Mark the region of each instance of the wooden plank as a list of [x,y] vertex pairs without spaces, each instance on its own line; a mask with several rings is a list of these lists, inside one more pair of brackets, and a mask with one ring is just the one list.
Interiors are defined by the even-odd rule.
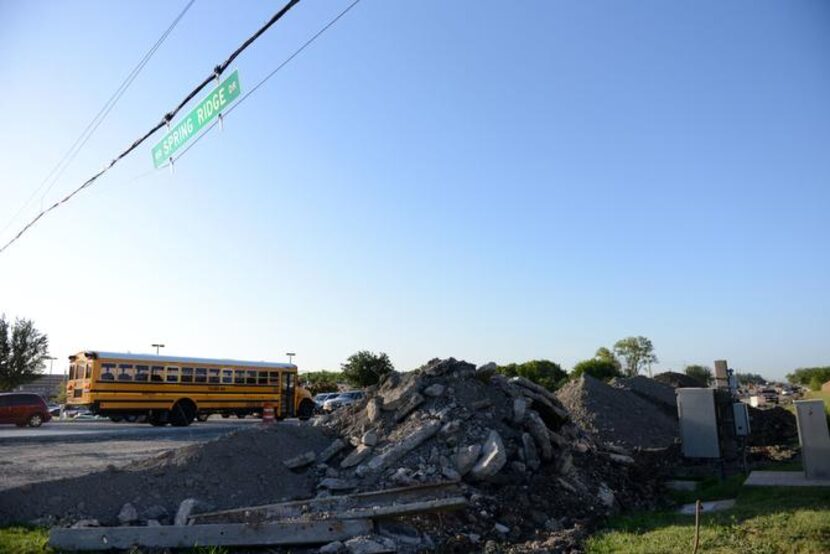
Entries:
[[300,517],[308,513],[340,511],[386,504],[435,499],[459,493],[460,487],[457,481],[439,482],[360,493],[279,503],[197,514],[191,517],[191,521],[198,524],[224,522],[249,522],[275,520],[287,518]]
[[265,523],[256,525],[240,524],[211,524],[191,526],[130,527],[70,528],[55,528],[50,531],[49,546],[59,550],[96,550],[119,549],[128,550],[136,546],[152,548],[191,548],[197,546],[253,546],[322,544],[337,540],[344,540],[371,532],[373,526],[370,520],[350,519],[346,520],[292,521]]

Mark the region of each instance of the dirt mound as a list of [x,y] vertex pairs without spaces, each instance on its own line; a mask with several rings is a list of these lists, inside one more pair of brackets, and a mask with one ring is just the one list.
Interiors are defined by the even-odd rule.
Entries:
[[675,388],[701,388],[707,386],[694,378],[682,373],[674,372],[666,372],[654,375],[653,379],[658,382],[668,385]]
[[[92,517],[104,523],[114,523],[123,505],[128,502],[134,506],[142,519],[168,519],[174,515],[181,501],[187,498],[196,498],[206,507],[225,508],[311,496],[316,483],[311,475],[292,472],[280,462],[309,449],[322,450],[330,441],[323,431],[308,425],[291,425],[285,424],[240,431],[213,441],[168,452],[153,458],[81,477],[28,485],[4,491],[0,498],[0,522],[27,521],[44,518],[45,522],[60,520],[71,521]],[[151,512],[154,517],[143,517]]]
[[673,417],[677,417],[676,396],[675,388],[650,378],[643,376],[634,376],[636,377],[613,379],[610,383],[611,386],[629,391],[652,403]]
[[679,433],[677,421],[662,408],[629,389],[613,387],[589,376],[584,376],[578,380],[568,383],[557,392],[557,397],[567,409],[573,419],[585,430],[602,442],[621,445],[627,447],[656,448],[667,447],[673,444]]
[[750,419],[750,429],[749,446],[771,446],[788,445],[798,440],[798,432],[796,418],[794,414],[782,407],[777,406],[767,409],[760,409],[748,406]]

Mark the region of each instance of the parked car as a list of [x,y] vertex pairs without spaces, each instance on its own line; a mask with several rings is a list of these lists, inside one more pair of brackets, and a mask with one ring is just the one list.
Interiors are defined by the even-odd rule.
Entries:
[[318,413],[322,411],[325,401],[332,399],[340,394],[337,392],[331,392],[327,393],[320,393],[314,396],[313,399],[315,406],[315,412]]
[[759,394],[763,397],[765,402],[772,404],[777,404],[779,399],[778,394],[776,390],[772,388],[765,388],[761,390]]
[[28,426],[33,427],[39,427],[45,422],[50,421],[52,417],[43,398],[36,394],[28,393],[2,393],[0,396],[0,424],[15,424],[20,427]]
[[323,410],[326,412],[331,412],[341,407],[353,404],[364,397],[364,391],[347,391],[342,393],[341,393],[334,397],[326,400],[323,405]]

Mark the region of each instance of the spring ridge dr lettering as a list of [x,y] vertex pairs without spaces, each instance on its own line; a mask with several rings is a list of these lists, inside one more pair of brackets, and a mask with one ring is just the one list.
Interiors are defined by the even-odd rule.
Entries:
[[170,159],[175,152],[209,123],[229,104],[239,96],[241,89],[238,74],[238,70],[234,70],[232,74],[218,86],[180,121],[168,133],[152,150],[153,164],[157,169]]

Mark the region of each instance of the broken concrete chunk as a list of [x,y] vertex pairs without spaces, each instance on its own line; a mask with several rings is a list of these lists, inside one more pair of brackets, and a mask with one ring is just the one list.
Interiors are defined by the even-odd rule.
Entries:
[[530,403],[526,398],[522,397],[514,398],[513,405],[513,412],[512,421],[515,423],[521,423],[525,416],[528,407]]
[[149,527],[160,527],[163,525],[156,519],[150,519],[146,521],[146,526]]
[[553,451],[547,427],[537,412],[533,410],[528,410],[525,419],[525,423],[531,435],[535,440],[541,451],[541,455],[542,459],[548,461],[552,459],[553,455]]
[[519,461],[515,461],[511,462],[511,467],[515,472],[520,473],[524,473],[527,471],[527,467],[523,462]]
[[350,554],[378,554],[392,552],[396,552],[394,546],[390,547],[383,543],[384,542],[374,540],[367,537],[355,537],[345,542],[344,545],[347,550]]
[[461,424],[461,420],[455,420],[447,422],[441,429],[440,433],[445,436],[453,434],[460,430]]
[[482,455],[470,471],[470,475],[474,479],[482,480],[491,477],[500,471],[507,461],[507,457],[506,450],[500,435],[497,431],[491,430],[489,435],[482,447]]
[[289,459],[283,461],[283,463],[287,468],[291,469],[295,469],[303,467],[311,464],[316,461],[316,455],[313,451],[309,451]]
[[329,461],[333,457],[343,449],[346,445],[344,441],[338,438],[332,442],[329,446],[320,453],[319,457],[319,461],[324,463]]
[[321,554],[338,554],[345,551],[346,549],[342,541],[333,541],[321,547],[318,552]]
[[174,519],[174,525],[179,526],[184,526],[188,524],[188,521],[198,502],[195,498],[189,498],[182,501],[180,504]]
[[374,472],[382,470],[390,466],[399,460],[406,454],[437,433],[441,426],[440,422],[435,420],[424,422],[424,425],[410,434],[400,441],[388,447],[385,451],[371,459],[367,464],[367,469]]
[[610,453],[608,455],[611,460],[617,463],[628,465],[633,465],[636,461],[630,456],[620,454]]
[[445,386],[439,383],[435,383],[423,389],[423,394],[429,397],[439,397],[443,395],[445,388]]
[[383,408],[383,399],[380,397],[372,397],[367,403],[366,408],[366,412],[367,418],[370,423],[375,423],[379,420],[381,416],[381,412]]
[[447,479],[455,481],[461,479],[460,473],[454,469],[448,466],[444,466],[441,471],[442,475]]
[[522,451],[525,462],[527,466],[534,470],[538,469],[540,466],[540,462],[537,450],[533,439],[529,433],[522,433]]
[[355,466],[363,462],[372,452],[372,447],[362,444],[356,448],[345,458],[343,460],[340,465],[341,468],[347,468]]
[[486,398],[470,403],[470,409],[474,411],[478,411],[491,406],[492,404],[489,399]]
[[413,394],[409,395],[399,407],[395,414],[395,420],[400,421],[410,414],[417,406],[424,402],[425,398],[420,393],[414,392]]
[[612,490],[608,486],[607,484],[603,482],[600,485],[597,495],[601,502],[608,508],[614,507],[615,500],[615,496]]
[[505,535],[509,533],[510,532],[510,528],[500,523],[495,523],[494,525],[494,529],[497,533]]
[[325,478],[318,484],[318,488],[322,488],[327,489],[333,491],[340,491],[351,490],[357,487],[354,482],[342,479],[336,478]]
[[368,446],[375,446],[378,442],[378,433],[372,430],[369,430],[362,435],[361,440],[362,444]]
[[81,528],[100,527],[100,522],[96,519],[83,519],[74,523],[70,528],[76,529]]
[[460,448],[459,449],[455,456],[455,465],[457,470],[462,476],[467,474],[475,464],[479,457],[482,449],[481,445],[476,444]]
[[138,521],[139,517],[136,508],[130,503],[125,503],[122,507],[117,517],[118,521],[123,525],[128,525],[134,522]]
[[153,505],[148,508],[144,511],[142,515],[144,519],[149,520],[158,520],[164,518],[168,516],[168,510],[164,506],[160,505]]

